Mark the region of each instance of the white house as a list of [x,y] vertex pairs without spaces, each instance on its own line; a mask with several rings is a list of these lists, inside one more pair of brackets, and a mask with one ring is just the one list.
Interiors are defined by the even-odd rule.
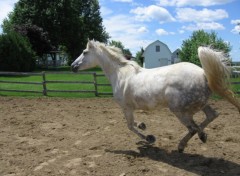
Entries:
[[176,49],[172,54],[172,58],[171,56],[172,60],[171,62],[173,63],[171,64],[178,63],[180,62],[179,54],[180,52],[180,49]]
[[164,66],[176,63],[176,57],[178,57],[178,56],[177,52],[174,53],[174,57],[168,46],[164,43],[158,40],[156,40],[156,41],[148,45],[145,50],[143,54],[144,59],[143,66],[145,68],[152,68]]

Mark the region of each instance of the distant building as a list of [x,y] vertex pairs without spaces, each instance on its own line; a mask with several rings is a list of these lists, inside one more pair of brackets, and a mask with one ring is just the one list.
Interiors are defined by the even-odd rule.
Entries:
[[172,64],[179,63],[181,61],[179,57],[180,51],[180,49],[176,49],[172,54],[171,58],[171,62]]
[[152,68],[165,66],[180,62],[179,55],[180,50],[178,49],[172,53],[169,48],[166,44],[158,40],[156,40],[156,41],[148,45],[144,51],[143,55],[144,59],[143,66],[145,68]]
[[40,67],[48,68],[49,67],[58,67],[67,65],[67,54],[61,51],[52,51],[48,54],[44,54],[43,57],[37,60],[37,65]]

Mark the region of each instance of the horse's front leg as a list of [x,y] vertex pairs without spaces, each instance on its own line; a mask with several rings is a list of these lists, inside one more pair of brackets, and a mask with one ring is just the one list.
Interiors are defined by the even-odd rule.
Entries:
[[138,123],[134,122],[134,119],[133,110],[129,109],[125,109],[123,110],[124,114],[124,115],[127,121],[127,125],[129,129],[130,130],[139,136],[140,138],[145,140],[150,143],[154,143],[155,141],[155,137],[152,135],[148,135],[146,136],[138,131],[134,126],[138,125],[136,124]]
[[135,126],[139,128],[139,129],[144,130],[146,129],[146,127],[145,123],[141,122],[136,122],[135,120],[134,125]]

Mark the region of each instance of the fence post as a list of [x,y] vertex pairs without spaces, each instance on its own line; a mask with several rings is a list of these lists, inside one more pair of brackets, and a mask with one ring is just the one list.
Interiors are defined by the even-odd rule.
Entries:
[[95,92],[95,96],[100,96],[98,94],[97,81],[97,75],[95,71],[93,74],[94,78],[94,82]]
[[43,95],[46,96],[47,96],[47,91],[46,82],[46,78],[44,70],[42,73],[43,83],[42,81],[43,89]]

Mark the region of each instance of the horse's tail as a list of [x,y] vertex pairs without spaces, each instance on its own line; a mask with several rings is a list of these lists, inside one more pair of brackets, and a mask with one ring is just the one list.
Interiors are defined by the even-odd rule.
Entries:
[[230,76],[230,71],[227,67],[226,63],[227,59],[224,54],[225,53],[219,52],[218,52],[208,47],[199,47],[198,50],[198,54],[202,67],[204,70],[208,83],[209,86],[212,91],[223,97],[227,100],[232,104],[238,108],[240,114],[240,104],[236,98],[234,97],[234,93],[229,89],[230,84],[229,80]]

